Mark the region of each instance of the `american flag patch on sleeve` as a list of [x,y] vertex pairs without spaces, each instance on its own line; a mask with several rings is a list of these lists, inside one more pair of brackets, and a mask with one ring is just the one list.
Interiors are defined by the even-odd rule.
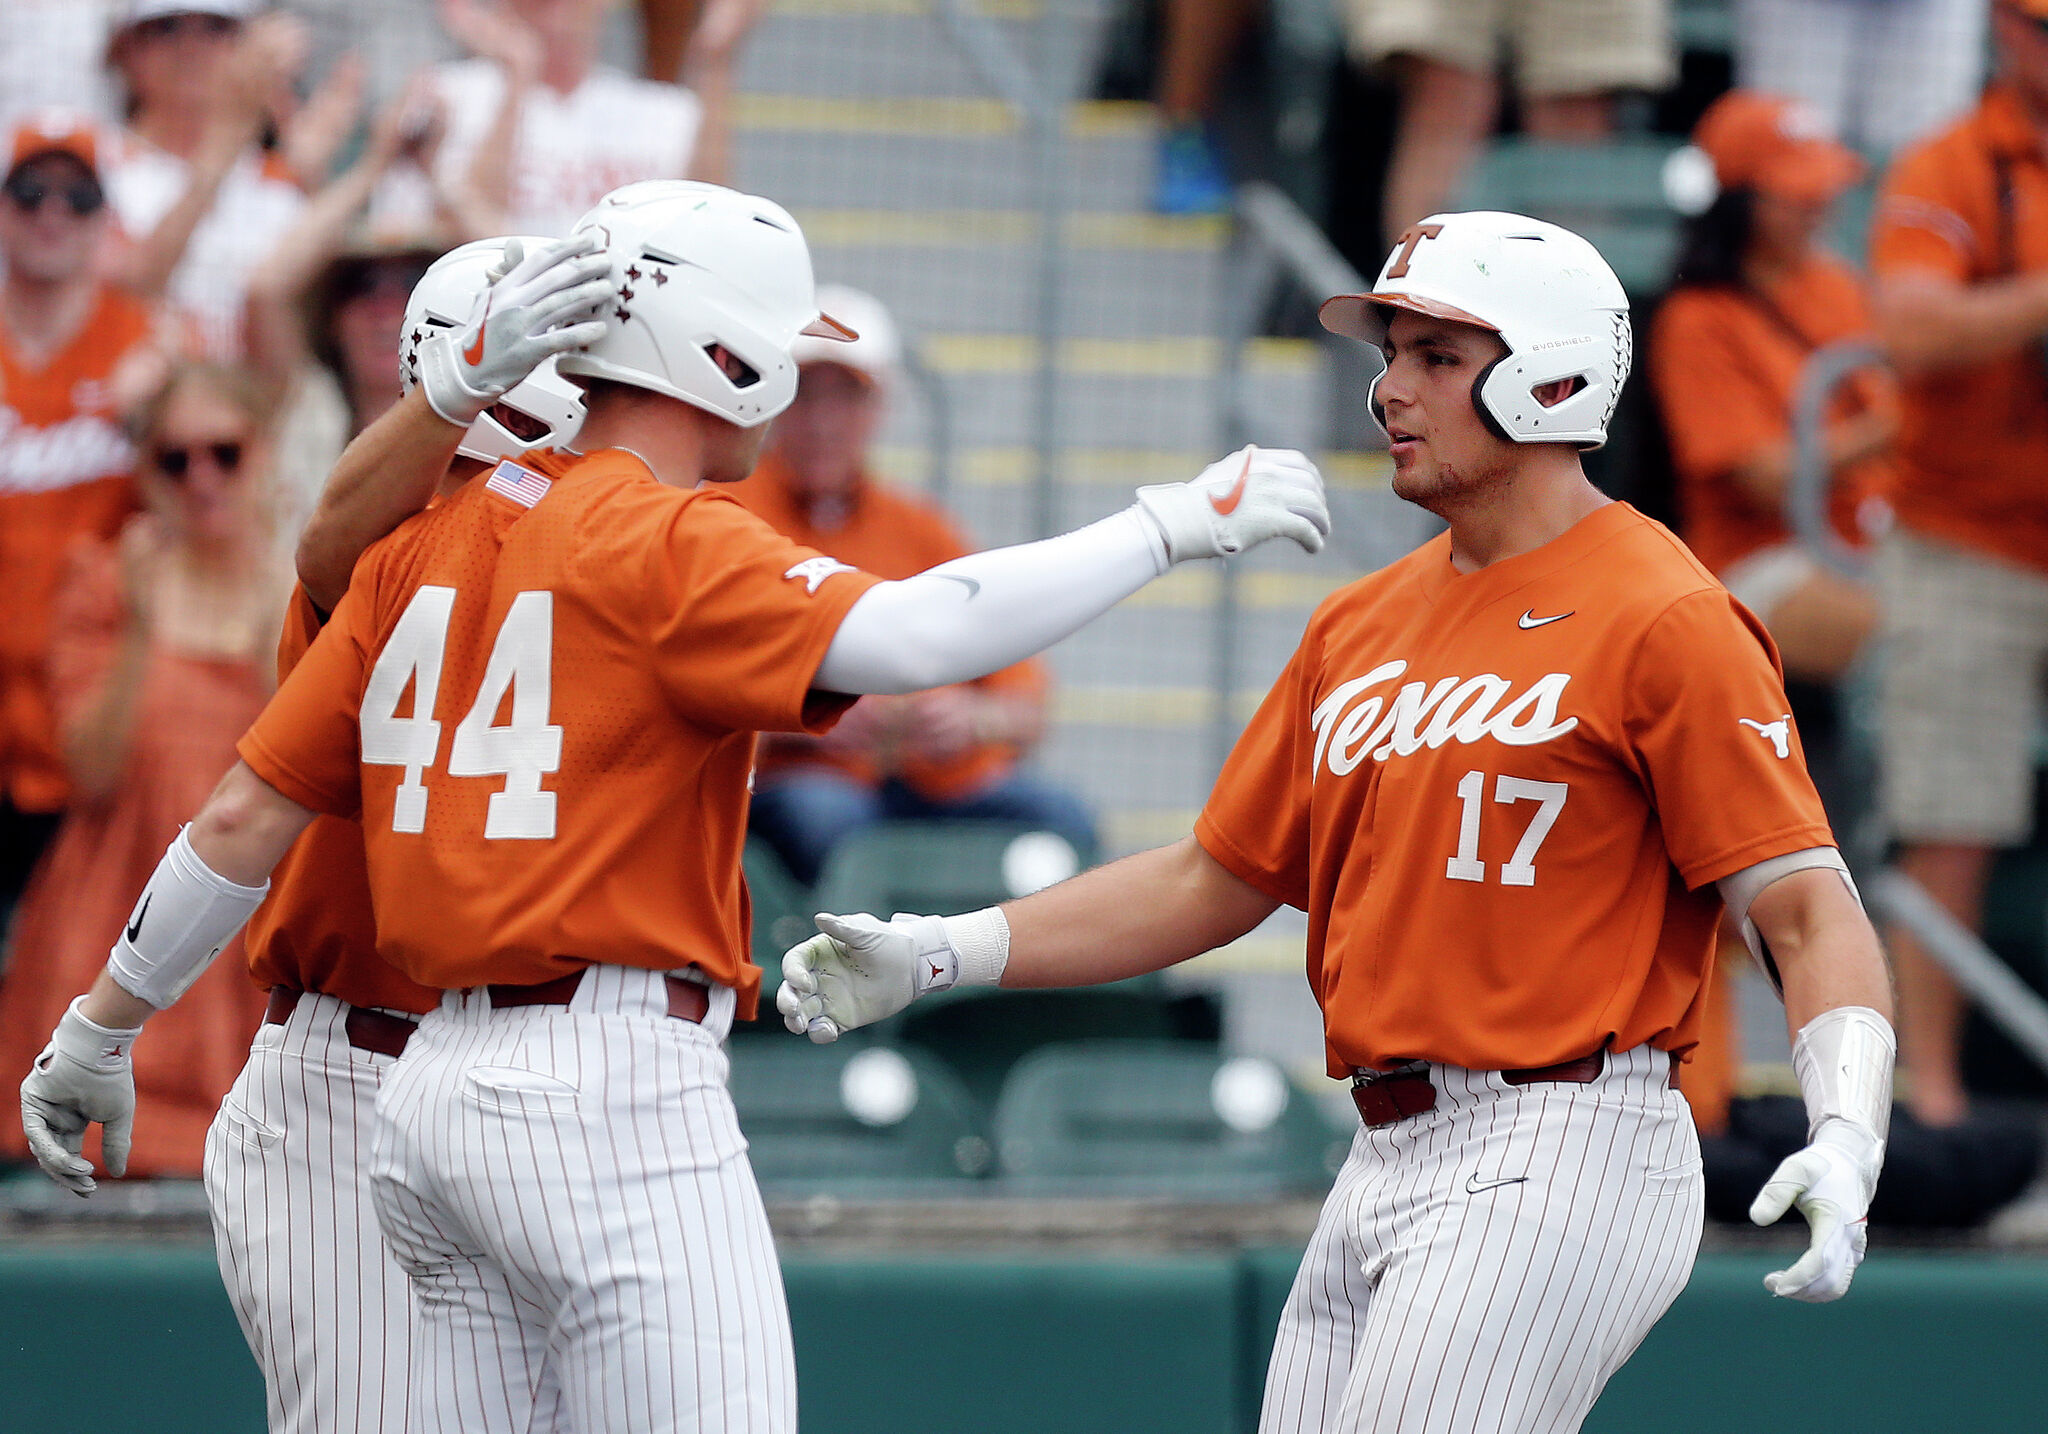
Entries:
[[496,493],[525,508],[531,508],[549,491],[551,480],[508,459],[500,462],[486,481],[486,490]]

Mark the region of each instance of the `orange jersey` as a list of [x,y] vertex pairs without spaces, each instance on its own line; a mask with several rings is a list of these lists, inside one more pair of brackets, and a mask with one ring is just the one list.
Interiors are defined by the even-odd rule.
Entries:
[[[323,992],[356,1006],[375,1006],[423,1014],[437,1005],[441,992],[410,980],[379,956],[362,830],[355,820],[320,814],[302,834],[272,874],[270,892],[243,933],[251,974],[259,986]],[[303,587],[295,588],[280,640],[277,664],[280,681],[287,679],[320,632],[323,617]]]
[[[866,479],[843,523],[829,530],[817,528],[792,496],[787,470],[770,454],[750,478],[726,490],[787,538],[830,554],[882,579],[903,580],[977,549],[936,507]],[[986,743],[943,761],[911,756],[897,774],[916,791],[936,801],[959,799],[987,787],[1012,768],[1022,753],[1013,746]],[[871,783],[881,776],[873,764],[841,750],[827,752],[802,737],[770,740],[762,745],[761,771],[800,765],[830,765]],[[968,684],[981,692],[1040,701],[1048,685],[1044,665],[1033,658]]]
[[439,988],[547,982],[594,961],[669,970],[692,964],[737,990],[750,1013],[760,975],[748,962],[749,914],[740,861],[756,730],[825,730],[855,699],[813,691],[810,683],[846,611],[876,580],[781,537],[721,492],[664,487],[632,453],[608,449],[586,457],[549,451],[506,464],[401,527],[366,554],[339,609],[238,749],[258,775],[295,801],[335,816],[361,813],[381,954],[417,982]]
[[[1767,451],[1789,450],[1794,406],[1803,367],[1817,348],[1845,339],[1875,340],[1868,299],[1853,268],[1829,256],[1817,256],[1762,294],[1730,286],[1690,286],[1675,290],[1660,308],[1650,335],[1649,367],[1677,472],[1685,541],[1702,563],[1717,574],[1761,548],[1791,540],[1779,508],[1762,506],[1736,483],[1732,472]],[[1888,456],[1859,463],[1837,474],[1831,490],[1831,518],[1840,536],[1860,546],[1869,540],[1862,519],[1868,503],[1894,487],[1893,463]],[[1829,416],[1837,422],[1868,410],[1896,408],[1896,388],[1889,378],[1865,369],[1839,387]]]
[[1244,881],[1309,914],[1308,978],[1323,1009],[1331,1074],[1419,1059],[1484,1070],[1539,1066],[1644,1043],[1683,1054],[1695,1044],[1721,902],[1710,883],[1767,858],[1834,843],[1790,723],[1775,653],[1765,632],[1665,528],[1614,502],[1544,547],[1463,575],[1452,568],[1448,535],[1328,598],[1231,756],[1195,829],[1204,849]]
[[92,315],[69,344],[40,368],[26,366],[6,330],[0,327],[0,573],[6,574],[0,601],[0,795],[26,811],[58,812],[68,802],[69,780],[59,753],[47,671],[51,610],[72,549],[83,537],[111,542],[135,507],[134,454],[115,410],[115,373],[151,339],[155,321],[147,307],[111,288],[102,288]]
[[[1964,365],[1927,371],[1904,381],[1901,482],[1894,500],[1900,522],[1918,532],[2039,569],[2048,567],[2048,363],[2039,340]],[[1972,285],[2048,270],[2048,161],[2020,99],[2004,84],[1993,84],[1973,113],[1898,157],[1885,181],[1873,226],[1869,263],[1879,279],[1922,273]]]

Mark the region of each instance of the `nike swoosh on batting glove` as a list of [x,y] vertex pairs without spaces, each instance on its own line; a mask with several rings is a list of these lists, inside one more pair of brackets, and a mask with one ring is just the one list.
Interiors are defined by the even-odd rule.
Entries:
[[508,242],[502,263],[509,270],[483,293],[465,326],[433,334],[419,345],[420,385],[435,412],[452,424],[465,427],[548,358],[595,342],[605,331],[599,315],[613,297],[609,260],[595,234],[583,234],[523,256],[516,241]]
[[1320,551],[1331,526],[1322,477],[1312,461],[1297,451],[1249,446],[1213,463],[1191,482],[1144,486],[1137,491],[1139,509],[1156,528],[1168,563],[1234,555],[1273,538],[1288,538],[1312,554]]

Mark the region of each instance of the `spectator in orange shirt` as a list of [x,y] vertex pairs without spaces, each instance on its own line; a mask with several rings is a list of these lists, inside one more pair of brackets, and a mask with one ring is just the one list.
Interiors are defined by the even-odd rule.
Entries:
[[[2048,0],[1997,0],[1992,9],[2000,75],[1971,114],[1900,157],[1886,179],[1872,235],[1879,325],[1905,383],[1897,528],[1880,553],[1879,582],[1887,654],[1880,721],[1884,767],[1880,801],[1900,850],[1898,864],[1967,927],[1978,927],[1994,853],[2029,837],[2042,672],[2048,663],[2048,161]],[[1900,997],[1900,1057],[1912,1109],[1929,1124],[1954,1124],[1968,1111],[1958,1058],[1963,1004],[1953,984],[1906,932],[1894,930],[1892,940]]]
[[[1650,369],[1679,477],[1683,535],[1697,557],[1770,628],[1790,677],[1831,685],[1856,657],[1876,621],[1875,600],[1867,588],[1826,570],[1794,540],[1782,515],[1793,466],[1793,409],[1806,365],[1815,352],[1839,341],[1875,338],[1869,302],[1857,272],[1819,245],[1836,199],[1862,173],[1861,159],[1823,133],[1819,113],[1800,101],[1734,90],[1708,108],[1694,142],[1712,164],[1718,193],[1688,227],[1672,291],[1657,315],[1650,339]],[[1892,484],[1891,450],[1898,426],[1896,394],[1884,375],[1866,370],[1838,389],[1826,440],[1834,528],[1847,542],[1864,547],[1885,519],[1883,496]]]
[[[1033,659],[971,683],[897,697],[865,698],[824,738],[782,733],[762,738],[750,828],[770,843],[800,881],[815,881],[832,846],[855,829],[884,819],[979,818],[1037,823],[1084,848],[1094,845],[1093,819],[1076,797],[1016,768],[1046,729],[1047,679],[1042,663]],[[877,299],[842,286],[820,285],[819,303],[862,335],[854,344],[801,338],[792,352],[801,372],[799,397],[777,421],[770,449],[753,476],[728,491],[786,536],[886,579],[904,578],[977,549],[938,509],[875,481],[866,466],[869,445],[884,418],[901,351],[894,323]]]
[[133,450],[120,425],[120,409],[159,377],[164,337],[146,306],[95,279],[94,266],[110,220],[100,177],[100,135],[82,114],[46,112],[25,119],[13,130],[0,201],[0,473],[0,736],[0,930],[65,805],[70,787],[58,753],[46,665],[52,603],[71,547],[83,538],[111,539],[134,507]]

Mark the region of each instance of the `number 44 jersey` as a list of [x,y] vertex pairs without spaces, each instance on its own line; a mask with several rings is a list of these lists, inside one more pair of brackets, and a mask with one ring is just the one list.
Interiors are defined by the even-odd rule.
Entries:
[[1540,1066],[1644,1043],[1683,1054],[1695,1044],[1721,903],[1712,882],[1774,856],[1834,844],[1792,727],[1775,650],[1764,631],[1667,530],[1618,501],[1597,510],[1548,545],[1467,574],[1454,569],[1447,534],[1328,598],[1233,753],[1196,826],[1204,849],[1243,880],[1309,914],[1308,977],[1323,1009],[1331,1074],[1419,1059],[1483,1070]]
[[540,984],[594,961],[664,970],[692,964],[736,990],[750,1015],[760,974],[747,960],[749,919],[740,861],[756,730],[826,730],[854,699],[812,691],[811,681],[847,609],[875,580],[782,537],[723,493],[662,486],[634,454],[609,449],[583,457],[550,451],[507,462],[394,532],[366,554],[333,618],[238,747],[251,769],[286,796],[321,813],[361,817],[380,953],[414,980],[443,989],[491,983]]

